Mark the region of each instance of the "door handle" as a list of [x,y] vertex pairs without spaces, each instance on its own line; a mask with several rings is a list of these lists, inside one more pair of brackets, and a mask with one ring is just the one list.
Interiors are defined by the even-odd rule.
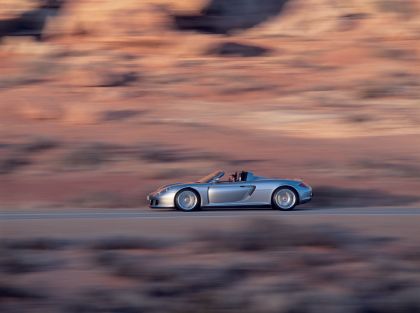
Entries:
[[247,186],[243,185],[239,187],[243,188],[247,188],[251,186]]

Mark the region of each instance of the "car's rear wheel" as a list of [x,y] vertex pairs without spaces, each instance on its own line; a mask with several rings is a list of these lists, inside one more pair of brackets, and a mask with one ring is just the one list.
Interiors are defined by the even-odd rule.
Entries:
[[298,201],[298,197],[295,191],[292,189],[288,187],[282,187],[275,190],[275,191],[272,196],[272,207],[276,209],[283,210],[292,210],[296,206]]
[[179,210],[186,211],[186,212],[198,210],[200,207],[200,198],[198,194],[195,190],[191,189],[182,189],[176,194],[175,199],[175,207]]

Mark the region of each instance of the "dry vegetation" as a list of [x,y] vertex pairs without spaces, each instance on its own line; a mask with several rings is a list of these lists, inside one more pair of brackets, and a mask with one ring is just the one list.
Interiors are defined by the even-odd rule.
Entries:
[[407,247],[389,238],[375,238],[356,235],[350,232],[328,226],[308,226],[299,228],[290,225],[264,220],[254,220],[235,229],[219,232],[197,232],[191,235],[191,239],[124,237],[70,240],[41,238],[23,239],[1,239],[0,270],[2,277],[0,281],[0,310],[5,313],[14,312],[236,312],[303,312],[337,312],[414,313],[420,310],[418,294],[420,286],[418,247]]
[[[406,158],[413,164],[420,163],[420,74],[420,6],[416,0],[355,0],[351,1],[277,0],[236,2],[218,1],[128,0],[120,1],[0,0],[0,207],[70,206],[76,203],[99,203],[106,206],[144,206],[144,195],[156,186],[173,181],[190,181],[217,168],[254,170],[261,175],[285,177],[302,177],[316,187],[339,187],[342,193],[324,193],[323,200],[313,205],[376,205],[370,198],[361,196],[369,190],[382,205],[394,205],[404,198],[403,205],[417,205],[419,181],[404,164]],[[97,201],[97,196],[111,194],[110,200]]]

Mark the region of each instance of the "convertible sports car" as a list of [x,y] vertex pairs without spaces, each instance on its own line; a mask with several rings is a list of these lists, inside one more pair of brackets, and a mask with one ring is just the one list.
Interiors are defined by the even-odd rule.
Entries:
[[312,188],[300,180],[274,179],[256,176],[251,172],[242,171],[233,173],[226,182],[221,180],[224,175],[224,171],[216,171],[202,178],[196,182],[190,183],[177,183],[161,187],[147,197],[151,208],[174,208],[184,211],[192,211],[207,207],[234,207],[257,206],[271,206],[276,209],[283,210],[292,210],[296,205],[306,203],[312,199]]

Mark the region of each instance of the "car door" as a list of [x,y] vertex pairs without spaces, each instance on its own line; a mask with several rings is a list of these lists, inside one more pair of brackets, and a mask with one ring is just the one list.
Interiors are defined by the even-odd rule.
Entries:
[[255,189],[254,185],[244,182],[228,182],[224,183],[217,183],[213,184],[209,187],[208,192],[209,204],[218,204],[239,202],[244,200],[248,198],[252,194]]

